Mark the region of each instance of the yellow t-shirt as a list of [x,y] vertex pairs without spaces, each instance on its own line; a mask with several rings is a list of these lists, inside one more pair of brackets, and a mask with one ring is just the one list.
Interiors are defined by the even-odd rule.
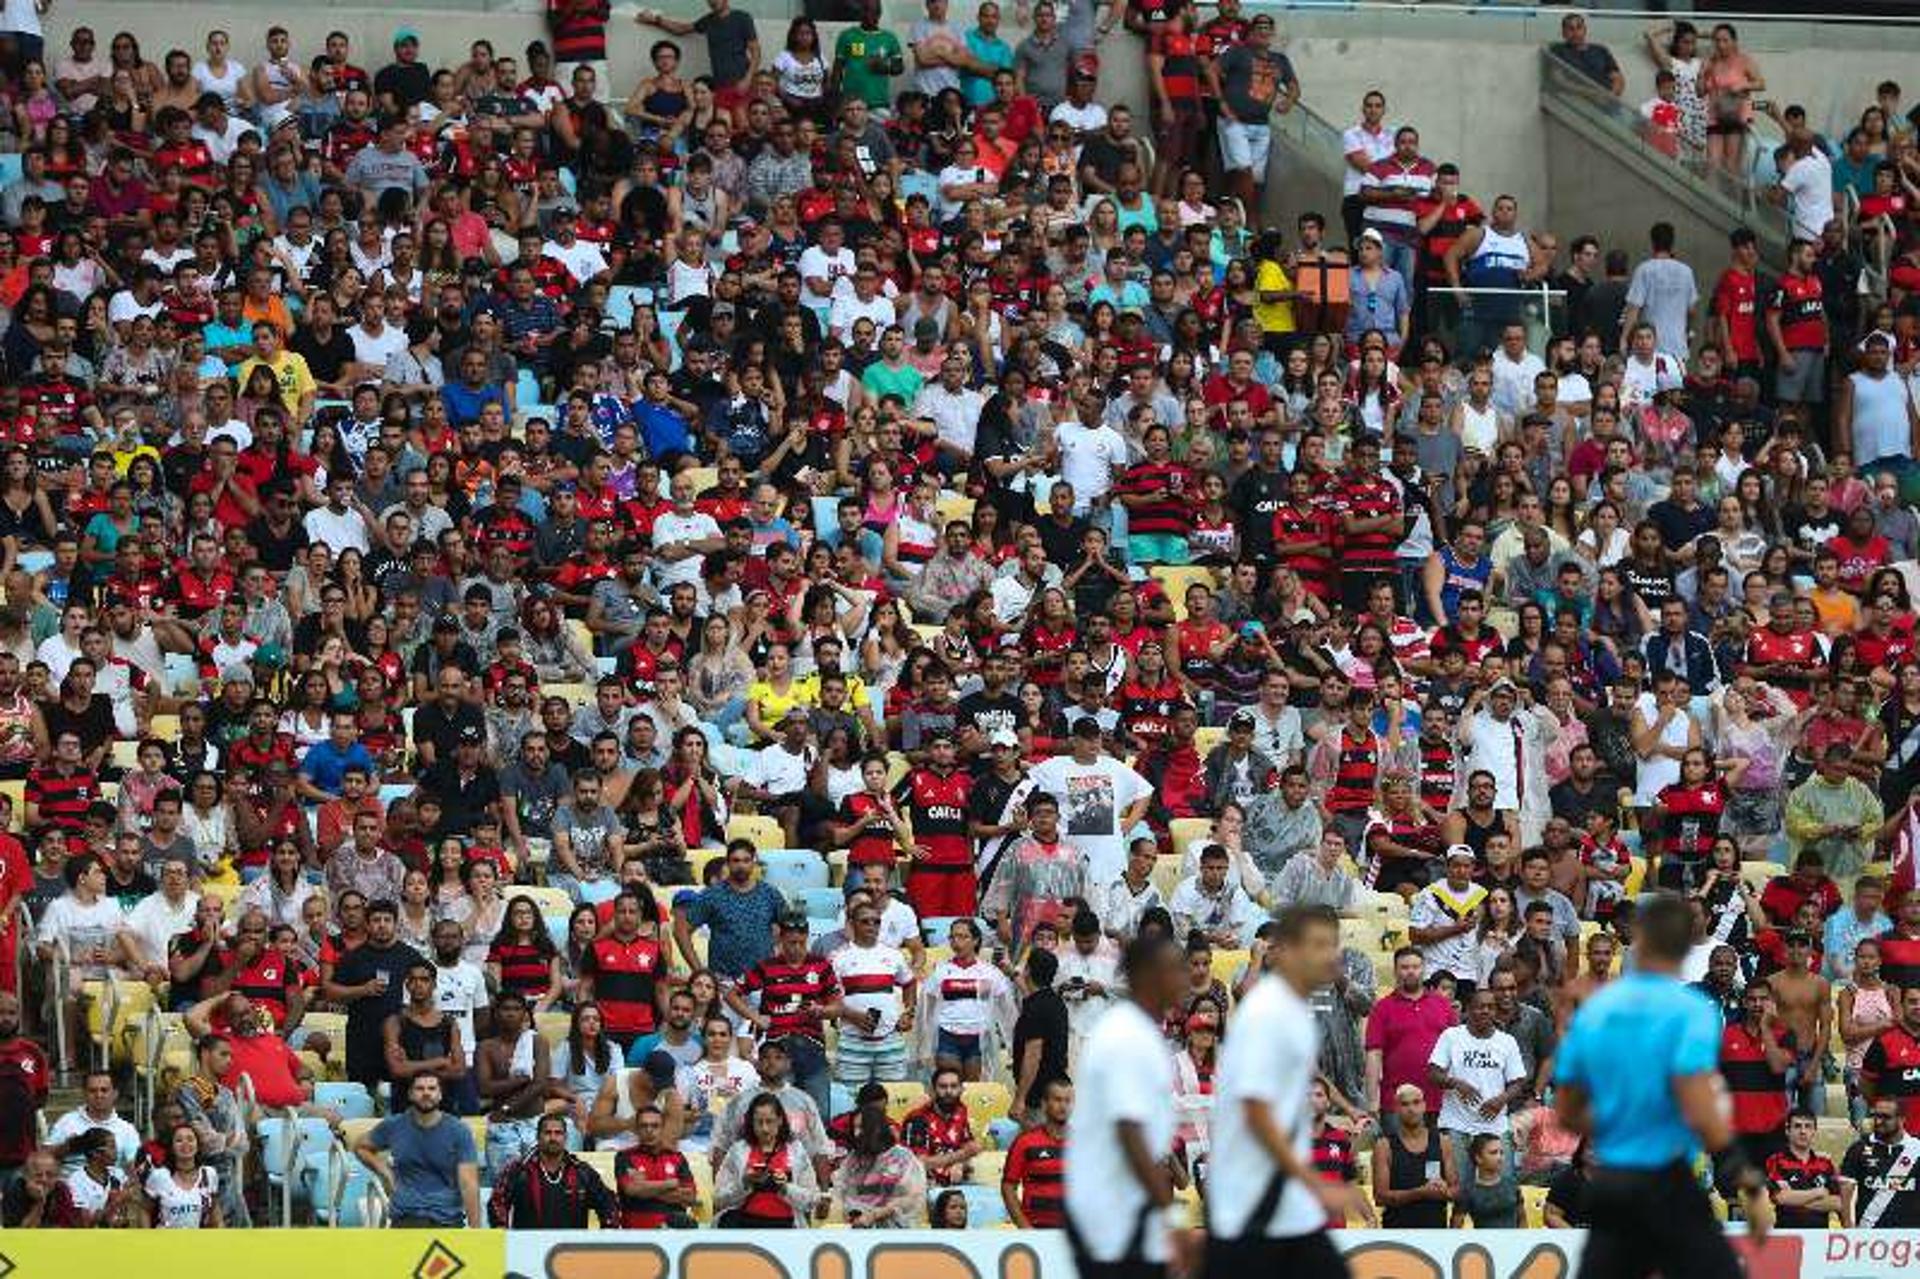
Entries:
[[274,364],[268,364],[257,357],[248,360],[241,365],[237,372],[237,383],[243,390],[255,366],[266,365],[274,375],[279,388],[282,406],[290,415],[298,413],[302,398],[317,391],[317,385],[303,357],[295,353],[283,350]]
[[767,681],[755,681],[750,685],[746,695],[749,702],[758,706],[763,723],[770,728],[774,727],[786,712],[796,706],[807,707],[812,705],[815,698],[809,695],[809,690],[804,680],[794,680],[785,695],[777,693]]
[[[1256,298],[1253,308],[1253,316],[1264,334],[1288,334],[1296,331],[1293,304],[1289,301],[1273,304],[1263,303]],[[1255,278],[1255,293],[1289,291],[1293,288],[1284,268],[1277,261],[1265,260],[1259,265]]]

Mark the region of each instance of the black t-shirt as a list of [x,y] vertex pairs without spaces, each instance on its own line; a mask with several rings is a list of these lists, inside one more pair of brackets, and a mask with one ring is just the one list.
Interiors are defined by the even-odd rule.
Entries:
[[740,83],[746,78],[749,64],[748,46],[758,38],[754,18],[735,9],[722,13],[707,12],[692,24],[695,31],[706,36],[714,86],[723,88]]
[[404,975],[410,966],[425,960],[410,947],[397,942],[383,949],[366,942],[344,956],[335,968],[334,982],[345,987],[362,986],[384,972],[388,977],[385,991],[350,1001],[347,1010],[347,1063],[349,1074],[363,1077],[370,1073],[386,1074],[381,1063],[384,1018],[399,1011],[404,1003]]
[[345,366],[353,361],[356,349],[345,330],[335,327],[327,341],[321,341],[311,328],[301,327],[290,342],[290,349],[305,359],[315,380],[322,383],[338,382]]
[[291,570],[296,559],[310,542],[302,522],[295,519],[284,534],[275,534],[264,518],[257,518],[250,523],[247,529],[248,542],[255,548],[260,563],[275,574],[284,574]]
[[1089,524],[1086,519],[1074,517],[1063,527],[1049,513],[1036,521],[1036,527],[1048,561],[1066,571],[1077,565],[1083,557],[1081,543]]
[[1815,553],[1843,531],[1842,520],[1838,513],[1830,507],[1825,513],[1817,515],[1802,507],[1797,506],[1788,509],[1783,516],[1783,530],[1793,547],[1802,552]]
[[[1841,1164],[1841,1177],[1858,1183],[1859,1190],[1856,1202],[1856,1213],[1865,1213],[1869,1207],[1888,1186],[1887,1174],[1900,1155],[1902,1147],[1899,1143],[1886,1144],[1862,1139],[1848,1149]],[[1920,1175],[1910,1169],[1907,1176],[1899,1180],[1890,1202],[1874,1223],[1874,1228],[1883,1229],[1920,1227]]]
[[996,696],[990,696],[982,689],[962,698],[958,705],[958,722],[961,727],[974,727],[984,737],[999,729],[1016,731],[1021,718],[1021,706],[1017,696],[1004,692]]
[[1608,785],[1605,777],[1596,775],[1588,791],[1583,793],[1574,788],[1571,779],[1563,780],[1552,787],[1549,794],[1552,814],[1567,820],[1577,832],[1586,830],[1588,817],[1595,812],[1605,812],[1617,822],[1619,818],[1618,788]]
[[451,760],[461,730],[470,726],[480,731],[484,742],[485,725],[483,714],[477,707],[465,701],[458,702],[451,713],[443,709],[438,698],[416,709],[414,721],[414,738],[416,745],[431,742],[435,749],[435,762]]
[[1700,502],[1691,510],[1683,509],[1678,503],[1668,499],[1655,503],[1648,509],[1647,516],[1658,528],[1664,545],[1670,550],[1676,550],[1714,527],[1715,521],[1714,508]]
[[375,76],[374,87],[376,95],[391,95],[401,109],[427,101],[430,93],[432,73],[426,64],[417,61],[412,63],[393,63],[381,69]]
[[1041,1105],[1041,1091],[1045,1082],[1066,1072],[1069,1029],[1068,1012],[1064,1001],[1057,991],[1049,988],[1036,991],[1023,1002],[1013,1033],[1013,1061],[1018,1065],[1023,1059],[1027,1044],[1037,1040],[1041,1044],[1039,1067],[1034,1077],[1034,1086],[1023,1102],[1031,1110]]
[[1090,166],[1098,177],[1109,185],[1116,184],[1121,165],[1137,162],[1140,152],[1131,136],[1119,143],[1114,142],[1106,129],[1093,134],[1083,145],[1080,156],[1080,165],[1084,168]]
[[442,806],[441,831],[448,834],[468,835],[480,813],[490,809],[502,797],[497,771],[483,764],[469,777],[462,779],[451,755],[443,753],[434,766],[421,776],[421,790],[440,799]]

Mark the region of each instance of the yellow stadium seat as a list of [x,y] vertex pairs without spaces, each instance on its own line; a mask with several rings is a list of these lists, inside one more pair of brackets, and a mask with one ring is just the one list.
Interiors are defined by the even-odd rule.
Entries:
[[509,901],[514,897],[523,896],[532,900],[541,915],[569,916],[575,904],[564,889],[547,886],[512,886],[504,892]]
[[486,1116],[466,1116],[462,1120],[471,1132],[476,1152],[484,1168],[485,1165],[486,1142],[488,1122]]
[[888,756],[888,771],[886,784],[889,790],[898,785],[910,769],[911,763],[906,755],[899,751],[889,751]]
[[1208,838],[1211,833],[1211,821],[1206,818],[1177,818],[1169,821],[1169,830],[1174,852],[1183,863],[1189,846],[1196,841]]
[[350,1155],[355,1144],[360,1138],[372,1130],[381,1120],[377,1118],[344,1119],[339,1126],[340,1138]]
[[1203,761],[1207,758],[1214,749],[1225,741],[1227,732],[1225,726],[1200,726],[1195,729],[1194,746]]
[[0,781],[0,796],[5,796],[10,804],[12,819],[8,829],[16,831],[25,829],[25,796],[26,784],[24,780]]
[[685,474],[691,479],[696,495],[717,485],[718,467],[708,466],[697,466],[685,469],[681,474]]
[[884,1083],[888,1096],[887,1110],[890,1118],[897,1123],[928,1100],[924,1085],[916,1081],[900,1081]]
[[547,1012],[536,1015],[536,1028],[551,1049],[566,1041],[570,1032],[571,1022],[570,1014],[563,1012]]
[[830,851],[827,855],[830,885],[837,888],[843,886],[846,880],[850,849],[841,848]]
[[704,1157],[697,1157],[687,1161],[692,1173],[697,1193],[697,1199],[691,1210],[691,1214],[698,1223],[706,1224],[711,1221],[713,1213],[713,1171],[710,1161]]
[[730,817],[726,829],[726,838],[730,841],[737,839],[747,839],[760,851],[785,847],[785,836],[779,821],[771,816],[752,814],[742,814]]
[[925,955],[924,972],[930,972],[941,964],[951,959],[952,955],[951,947],[944,944],[930,945],[924,947]]
[[701,848],[689,851],[689,863],[694,883],[698,885],[703,883],[703,871],[708,864],[723,857],[725,850]]
[[937,501],[936,508],[942,528],[951,521],[971,522],[976,503],[974,498],[961,494],[943,493]]
[[[969,1164],[970,1184],[996,1188],[1000,1185],[1006,1159],[1006,1152],[997,1150],[983,1150]],[[978,1128],[978,1119],[975,1115],[976,1131]]]
[[1524,1224],[1529,1229],[1544,1229],[1544,1209],[1548,1188],[1544,1186],[1523,1185],[1521,1189]]
[[139,741],[132,739],[119,739],[110,743],[109,760],[112,765],[124,771],[130,771],[138,768],[138,753]]
[[963,1097],[976,1137],[985,1138],[987,1126],[996,1120],[1006,1118],[1010,1112],[1012,1101],[1011,1091],[1006,1084],[998,1081],[978,1081],[963,1084]]
[[1838,1166],[1848,1149],[1859,1135],[1846,1118],[1823,1117],[1819,1119],[1814,1145],[1818,1152],[1827,1156]]
[[170,745],[178,741],[180,733],[180,719],[178,715],[166,714],[156,714],[151,717],[149,723],[149,736]]
[[100,783],[100,798],[103,803],[117,804],[119,793],[119,783],[110,781]]
[[1212,975],[1231,990],[1237,978],[1250,961],[1250,952],[1244,949],[1216,949],[1212,952],[1211,965]]
[[1149,570],[1151,577],[1161,583],[1170,601],[1176,620],[1185,620],[1187,616],[1186,595],[1189,588],[1196,583],[1212,587],[1216,584],[1212,569],[1201,566],[1177,566],[1161,565]]
[[1644,886],[1648,870],[1648,862],[1645,857],[1635,856],[1631,858],[1631,870],[1623,885],[1625,894],[1630,898],[1638,896]]
[[577,642],[580,653],[591,655],[595,653],[592,633],[587,627],[584,620],[576,618],[569,618],[567,622],[568,627]]
[[1157,857],[1150,878],[1154,886],[1158,889],[1163,900],[1169,900],[1183,877],[1182,872],[1183,865],[1182,858],[1176,855],[1163,855]]
[[[617,1151],[588,1151],[579,1153],[578,1157],[598,1174],[609,1190],[617,1197],[618,1193],[615,1166]],[[598,1229],[598,1218],[591,1218],[590,1228]]]
[[111,1064],[128,1062],[135,1035],[155,1005],[153,990],[144,983],[114,977],[105,982],[87,982],[83,984],[88,1034],[97,1052]]

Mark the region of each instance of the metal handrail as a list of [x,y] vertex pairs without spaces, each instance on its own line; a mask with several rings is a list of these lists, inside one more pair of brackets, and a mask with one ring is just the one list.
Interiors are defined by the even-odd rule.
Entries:
[[69,1003],[69,989],[71,982],[70,959],[64,939],[55,945],[49,965],[48,995],[49,1007],[47,1016],[54,1026],[55,1062],[56,1074],[63,1079],[70,1077],[72,1070],[71,1028],[68,1021]]

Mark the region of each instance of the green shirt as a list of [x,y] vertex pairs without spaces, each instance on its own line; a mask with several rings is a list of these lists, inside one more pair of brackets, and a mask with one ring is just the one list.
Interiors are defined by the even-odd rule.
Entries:
[[904,363],[897,369],[890,368],[882,361],[876,361],[863,372],[861,379],[863,387],[878,400],[890,394],[898,394],[906,404],[912,405],[925,381],[923,374],[911,364]]
[[869,31],[857,25],[842,32],[835,44],[835,64],[840,71],[842,89],[845,94],[859,97],[872,108],[890,108],[890,87],[893,75],[874,71],[867,60],[878,56],[886,66],[903,56],[903,48],[896,34],[884,29]]

